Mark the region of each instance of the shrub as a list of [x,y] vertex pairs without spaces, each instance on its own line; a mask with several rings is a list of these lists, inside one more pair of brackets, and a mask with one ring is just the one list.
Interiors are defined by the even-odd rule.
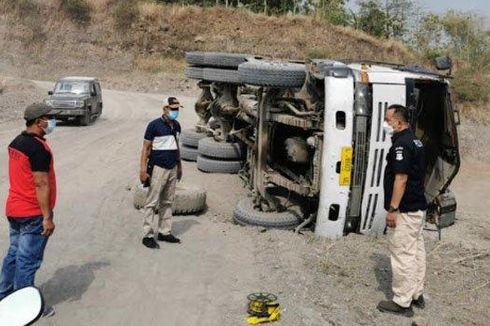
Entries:
[[90,22],[91,16],[91,8],[87,0],[60,0],[60,9],[68,15],[72,20],[81,25],[85,25]]
[[113,12],[113,17],[115,25],[118,30],[127,30],[137,19],[139,15],[138,1],[128,0],[119,0],[116,5]]
[[471,68],[463,68],[459,69],[455,72],[454,77],[453,87],[455,94],[460,101],[471,102],[488,102],[489,98],[488,89],[490,89],[490,77],[483,71],[480,72],[476,71],[470,67]]

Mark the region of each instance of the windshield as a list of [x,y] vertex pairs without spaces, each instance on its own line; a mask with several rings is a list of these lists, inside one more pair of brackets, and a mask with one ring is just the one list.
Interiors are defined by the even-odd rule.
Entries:
[[56,84],[54,93],[71,93],[75,94],[88,93],[89,91],[89,83],[81,81],[61,81]]

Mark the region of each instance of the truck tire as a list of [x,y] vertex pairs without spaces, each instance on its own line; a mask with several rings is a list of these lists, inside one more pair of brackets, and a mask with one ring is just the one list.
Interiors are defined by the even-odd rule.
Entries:
[[268,228],[289,229],[294,229],[301,222],[301,218],[298,213],[293,211],[275,212],[264,212],[254,209],[252,199],[250,198],[244,198],[237,203],[234,212],[234,221],[239,224],[244,225],[249,225],[260,226]]
[[263,60],[251,60],[251,61],[241,64],[238,69],[240,80],[243,84],[246,84],[260,86],[286,88],[298,88],[303,86],[306,76],[305,67],[303,64]]
[[185,75],[187,78],[199,80],[203,80],[204,78],[204,69],[199,67],[189,66],[185,68]]
[[203,80],[217,82],[240,84],[240,80],[239,75],[237,70],[227,69],[208,68],[204,68],[203,76]]
[[250,57],[250,55],[244,54],[234,53],[212,52],[204,52],[204,65],[214,67],[221,67],[232,68],[236,69],[241,63],[245,62],[247,57]]
[[[206,208],[206,192],[202,187],[187,185],[177,185],[175,195],[174,202],[172,206],[172,210],[174,215],[196,213]],[[144,188],[140,183],[135,189],[133,196],[133,204],[136,209],[140,209],[144,207],[148,190],[148,188]]]
[[209,173],[237,174],[241,170],[243,165],[243,161],[228,161],[218,160],[199,155],[197,159],[197,168],[201,171]]
[[232,143],[224,142],[219,142],[215,141],[213,137],[206,137],[199,141],[198,151],[200,155],[212,158],[232,160],[242,160],[245,156],[245,150],[244,146],[240,143],[236,142]]
[[180,138],[180,142],[184,145],[188,147],[192,147],[197,148],[200,139],[207,137],[207,134],[198,132],[194,129],[193,128],[189,129],[184,129],[181,133]]
[[184,186],[178,185],[176,189],[175,197],[174,202],[172,208],[173,214],[178,215],[186,215],[196,213],[201,211],[206,208],[206,192],[202,187],[188,185]]
[[189,161],[193,162],[197,161],[198,153],[198,149],[194,147],[189,147],[185,145],[181,144],[180,147],[180,155],[181,159],[186,160],[184,161]]
[[185,55],[185,60],[188,64],[193,65],[201,66],[204,65],[205,59],[205,54],[204,52],[196,51],[194,52],[186,52]]

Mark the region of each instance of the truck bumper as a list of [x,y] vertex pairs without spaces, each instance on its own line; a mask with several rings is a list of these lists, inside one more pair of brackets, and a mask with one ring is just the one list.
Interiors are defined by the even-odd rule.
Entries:
[[56,113],[55,115],[57,118],[61,118],[72,117],[81,116],[85,115],[86,111],[85,109],[70,109],[54,108],[56,109],[52,109],[57,112]]

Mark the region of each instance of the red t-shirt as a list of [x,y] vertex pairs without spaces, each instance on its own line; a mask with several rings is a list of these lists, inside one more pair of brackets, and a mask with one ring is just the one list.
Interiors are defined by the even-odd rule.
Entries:
[[8,150],[9,158],[9,175],[10,187],[6,207],[6,216],[12,218],[25,218],[43,215],[37,199],[35,186],[33,172],[47,172],[49,176],[50,196],[50,208],[54,209],[56,198],[56,179],[54,169],[54,159],[50,148],[45,139],[39,136],[25,132],[23,132],[13,140],[9,146]]

